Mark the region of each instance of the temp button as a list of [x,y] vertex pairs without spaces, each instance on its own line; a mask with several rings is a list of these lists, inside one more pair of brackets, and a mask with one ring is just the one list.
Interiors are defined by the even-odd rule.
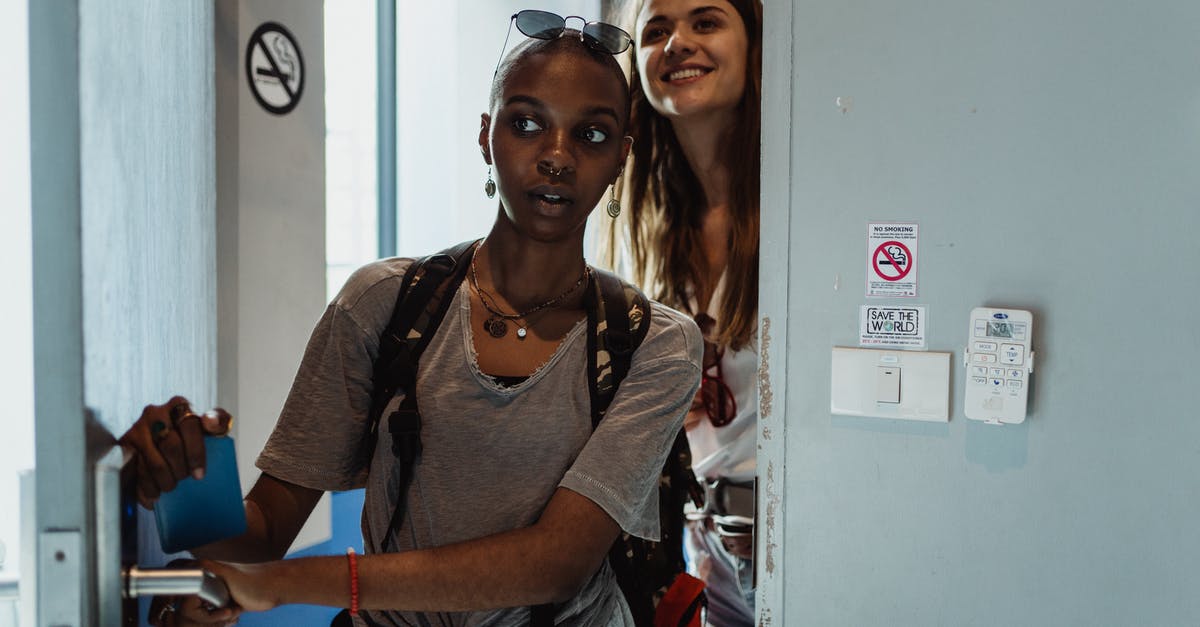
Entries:
[[1001,361],[1006,364],[1015,365],[1019,365],[1023,363],[1024,349],[1023,345],[1011,344],[1004,344],[1001,348]]

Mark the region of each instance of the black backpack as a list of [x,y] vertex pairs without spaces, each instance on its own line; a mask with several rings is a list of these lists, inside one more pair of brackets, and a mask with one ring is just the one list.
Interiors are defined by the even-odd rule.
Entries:
[[[420,434],[421,424],[415,391],[418,360],[444,317],[469,268],[476,242],[469,241],[415,261],[405,274],[391,319],[381,336],[378,356],[374,364],[368,457],[373,452],[383,412],[398,390],[408,391],[397,409],[386,420],[392,439],[392,452],[398,459],[398,483],[401,495],[406,494],[421,450]],[[661,542],[651,542],[622,533],[609,552],[609,561],[638,627],[653,625],[655,607],[677,575],[685,570],[682,542],[684,502],[691,500],[702,507],[703,492],[691,469],[691,458],[685,433],[680,429],[663,469],[660,490]],[[599,424],[631,364],[632,356],[649,329],[651,311],[648,299],[636,288],[611,273],[594,268],[586,293],[589,389],[593,429]],[[553,625],[554,606],[542,605],[531,608],[531,626]],[[390,521],[383,549],[403,519],[404,498],[399,500]]]

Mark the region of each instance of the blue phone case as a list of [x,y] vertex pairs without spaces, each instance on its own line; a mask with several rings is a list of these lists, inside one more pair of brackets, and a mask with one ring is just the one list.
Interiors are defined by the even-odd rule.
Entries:
[[201,545],[242,534],[247,528],[233,440],[230,436],[205,436],[206,460],[205,478],[199,481],[189,477],[179,482],[174,490],[161,495],[154,509],[162,550],[166,553],[173,553],[194,548]]

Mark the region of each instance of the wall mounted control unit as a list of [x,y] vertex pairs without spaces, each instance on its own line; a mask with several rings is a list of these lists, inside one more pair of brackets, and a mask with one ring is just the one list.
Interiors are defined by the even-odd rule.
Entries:
[[971,310],[967,347],[964,352],[964,361],[967,371],[965,387],[965,414],[970,419],[984,421],[991,424],[1019,424],[1025,420],[1030,379],[1033,371],[1034,352],[1032,348],[1033,321],[1031,312],[1023,310],[981,307]]

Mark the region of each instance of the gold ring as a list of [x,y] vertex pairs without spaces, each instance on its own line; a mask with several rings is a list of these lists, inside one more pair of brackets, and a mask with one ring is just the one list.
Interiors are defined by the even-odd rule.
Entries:
[[182,421],[190,417],[200,419],[192,410],[189,403],[181,403],[174,406],[168,411],[171,419],[171,423],[177,428]]
[[168,412],[173,422],[177,422],[181,418],[188,413],[191,413],[191,409],[189,403],[184,402],[171,406],[168,411]]

